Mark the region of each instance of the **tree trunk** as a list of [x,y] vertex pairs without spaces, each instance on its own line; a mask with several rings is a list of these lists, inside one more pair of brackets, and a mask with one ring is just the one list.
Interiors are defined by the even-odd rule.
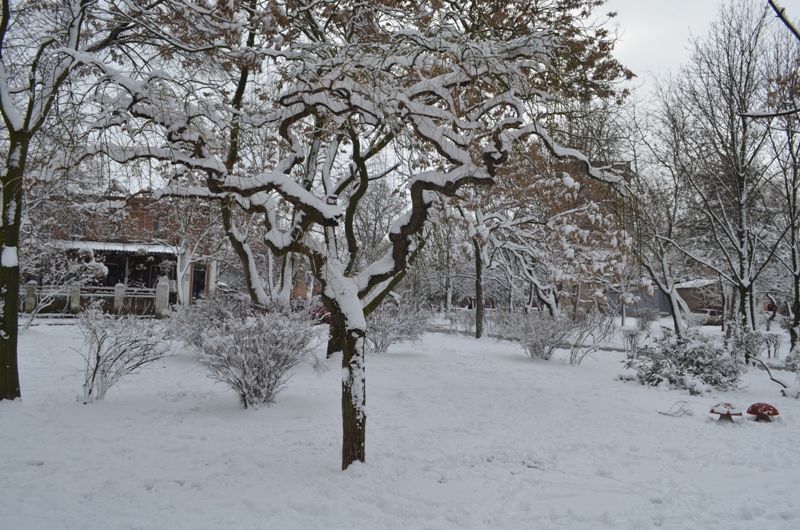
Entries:
[[683,335],[685,326],[683,320],[681,313],[680,295],[676,291],[675,287],[673,286],[672,290],[669,294],[669,303],[672,314],[675,334],[679,337]]
[[738,288],[739,295],[738,299],[739,307],[739,317],[744,325],[751,330],[755,330],[756,326],[753,301],[753,289],[752,284],[749,286],[739,285]]
[[446,313],[449,314],[452,312],[452,296],[453,290],[452,292],[451,275],[450,270],[448,265],[446,281]]
[[766,331],[769,332],[771,331],[771,326],[773,322],[776,318],[778,313],[778,302],[775,300],[771,300],[772,309],[772,313],[766,322]]
[[794,299],[792,303],[792,324],[790,330],[790,351],[793,352],[797,350],[800,340],[800,277],[794,277]]
[[[264,290],[257,272],[251,249],[237,229],[233,213],[233,209],[235,204],[233,198],[229,196],[224,199],[221,204],[221,209],[224,229],[230,243],[241,263],[250,297],[253,304],[260,305],[267,304],[268,298]],[[270,283],[273,278],[269,278]]]
[[529,314],[534,300],[535,292],[535,288],[532,282],[529,282],[529,286],[530,288],[528,296],[526,305],[524,309],[524,313]]
[[561,315],[557,297],[553,287],[548,287],[547,289],[543,290],[539,288],[534,283],[534,289],[540,312],[545,307],[546,307],[550,316],[555,318]]
[[[363,333],[355,330],[347,330],[342,336],[342,369],[342,407],[343,429],[342,462],[342,470],[346,469],[355,461],[365,462],[365,428],[366,422],[365,399],[365,373],[363,348],[359,347],[359,339],[363,337]],[[345,324],[343,315],[337,313],[331,322],[338,321],[339,328],[343,329]]]
[[17,357],[19,298],[19,276],[18,255],[19,233],[22,205],[22,183],[30,136],[10,131],[10,147],[6,165],[7,169],[0,179],[2,195],[2,210],[0,214],[0,235],[2,242],[0,265],[0,295],[2,295],[2,323],[0,323],[0,400],[13,400],[21,397]]
[[294,253],[291,252],[284,255],[280,275],[280,286],[277,297],[277,301],[282,310],[289,311],[293,283]]
[[473,244],[475,248],[476,281],[475,288],[475,316],[476,320],[475,325],[475,338],[478,339],[482,337],[483,330],[484,312],[483,283],[482,273],[483,273],[481,249],[480,244],[477,240],[473,240]]
[[341,325],[335,318],[331,318],[331,321],[329,325],[329,336],[327,344],[326,358],[330,358],[335,353],[343,350],[342,331]]

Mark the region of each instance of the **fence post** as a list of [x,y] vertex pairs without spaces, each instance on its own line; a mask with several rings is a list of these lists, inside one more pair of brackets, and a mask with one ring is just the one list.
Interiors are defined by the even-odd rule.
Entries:
[[155,301],[155,314],[157,318],[163,317],[169,305],[169,279],[165,276],[160,277],[156,286]]
[[114,313],[120,313],[123,307],[126,288],[125,284],[121,283],[116,283],[114,290]]
[[73,315],[79,313],[81,308],[80,303],[80,292],[81,288],[80,285],[74,285],[71,290],[70,305],[70,311]]
[[25,313],[29,314],[34,312],[36,308],[36,291],[37,283],[35,280],[31,280],[27,282],[27,285],[25,303]]

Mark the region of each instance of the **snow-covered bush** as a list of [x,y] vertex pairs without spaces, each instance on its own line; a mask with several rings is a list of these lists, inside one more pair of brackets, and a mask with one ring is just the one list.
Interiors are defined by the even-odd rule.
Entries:
[[629,328],[622,328],[620,331],[625,349],[626,353],[634,357],[637,355],[639,344],[643,335],[643,334],[639,329]]
[[796,349],[789,352],[789,353],[784,360],[784,365],[787,370],[794,372],[800,373],[800,350]]
[[97,304],[81,312],[78,318],[78,324],[84,336],[83,347],[80,352],[85,361],[83,392],[82,399],[84,404],[97,400],[103,400],[109,388],[115,384],[121,377],[137,371],[145,366],[166,356],[170,349],[170,342],[165,339],[160,325],[156,320],[139,318],[133,315],[119,316],[103,313]]
[[727,334],[726,345],[733,356],[742,356],[746,362],[753,358],[757,358],[765,351],[767,342],[763,333],[750,329],[747,325],[735,321],[730,323],[727,329]]
[[580,364],[586,356],[597,351],[600,345],[606,342],[615,335],[617,328],[613,314],[605,313],[595,307],[587,311],[579,310],[572,322],[572,345],[570,349],[569,363],[574,365]]
[[699,327],[705,325],[708,321],[708,315],[697,313],[688,312],[682,314],[683,322],[687,328],[694,328]]
[[525,350],[529,357],[537,359],[549,360],[557,347],[567,339],[571,330],[571,323],[567,317],[552,317],[548,312],[533,311],[529,313],[518,313],[500,312],[497,317],[497,333],[499,338],[518,342]]
[[201,364],[208,370],[210,378],[225,384],[235,392],[245,408],[273,403],[277,394],[290,377],[292,368],[304,361],[313,361],[316,369],[320,367],[312,353],[318,335],[309,312],[285,313],[275,308],[266,312],[262,309],[256,308],[247,300],[236,300],[221,295],[196,300],[191,306],[173,309],[168,322],[172,335],[193,348],[199,355]]
[[492,337],[497,337],[497,332],[501,317],[500,312],[494,309],[487,309],[484,313],[484,330],[487,336]]
[[414,304],[397,304],[392,301],[382,304],[367,317],[367,328],[365,339],[373,352],[386,352],[390,345],[398,342],[409,341],[419,341],[424,333],[431,317],[431,313],[418,307]]
[[711,387],[725,390],[735,388],[745,367],[741,359],[731,355],[724,349],[714,344],[712,339],[689,329],[682,337],[675,337],[669,334],[662,338],[656,340],[654,345],[641,347],[638,352],[638,356],[629,355],[624,362],[625,367],[636,371],[636,379],[644,385],[656,386],[665,385],[675,388],[687,389],[694,393],[699,393]]
[[229,311],[219,321],[209,322],[208,328],[201,332],[198,348],[200,355],[200,362],[209,372],[209,377],[230,387],[237,394],[244,408],[273,403],[277,394],[291,376],[290,370],[303,361],[310,360],[315,342],[316,333],[309,319],[302,314],[262,313],[247,314]]
[[636,356],[640,344],[643,339],[649,336],[652,324],[658,319],[660,314],[657,309],[640,309],[634,315],[636,319],[636,328],[622,328],[620,331],[626,351],[629,355]]
[[213,296],[209,298],[200,298],[196,300],[189,306],[177,306],[172,309],[166,322],[173,337],[184,342],[198,351],[202,351],[203,333],[208,330],[231,318],[243,318],[251,313],[251,305],[249,301],[236,300],[220,296]]
[[474,331],[476,314],[474,310],[456,309],[448,314],[449,323],[450,325],[449,332],[457,334],[462,331],[468,334]]
[[783,341],[783,333],[778,333],[768,332],[763,335],[768,357],[773,357],[777,360],[779,358],[781,345]]
[[642,333],[646,334],[650,332],[651,325],[658,320],[660,316],[660,312],[656,309],[652,308],[646,309],[638,309],[634,315],[636,319],[636,328]]
[[466,333],[471,334],[475,328],[476,316],[476,310],[460,310],[456,312],[458,318],[458,328],[465,331]]

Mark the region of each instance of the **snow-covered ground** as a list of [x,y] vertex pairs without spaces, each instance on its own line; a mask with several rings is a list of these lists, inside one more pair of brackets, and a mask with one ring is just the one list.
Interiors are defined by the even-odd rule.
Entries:
[[[699,397],[620,382],[622,352],[602,352],[574,367],[557,360],[532,362],[514,345],[436,333],[426,334],[424,343],[396,345],[386,354],[367,356],[367,464],[340,471],[340,359],[327,360],[330,370],[319,376],[307,365],[299,369],[273,407],[243,411],[233,393],[207,379],[188,351],[122,380],[110,390],[106,401],[83,406],[75,401],[81,382],[80,337],[75,327],[39,325],[22,334],[20,358],[23,402],[0,402],[0,529],[401,529],[763,529],[800,529],[800,400],[784,399],[762,371],[750,369],[740,390]],[[718,401],[731,401],[744,407],[761,400],[778,406],[781,420],[768,425],[742,419],[735,425],[716,423],[706,412]],[[659,414],[680,400],[688,401],[692,416],[672,417]]]

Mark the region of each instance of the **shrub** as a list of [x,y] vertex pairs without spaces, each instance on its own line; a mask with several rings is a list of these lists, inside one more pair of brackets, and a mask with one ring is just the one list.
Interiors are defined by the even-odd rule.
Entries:
[[524,348],[528,356],[535,359],[549,360],[558,346],[566,340],[570,333],[571,327],[570,321],[565,317],[552,317],[547,312],[533,311],[529,313],[514,313],[502,312],[497,315],[497,333],[500,338],[517,342]]
[[636,319],[636,328],[623,328],[620,330],[625,348],[626,352],[636,357],[639,345],[643,338],[649,337],[650,329],[655,321],[658,320],[660,314],[657,309],[640,309],[633,315]]
[[95,400],[103,400],[109,388],[125,375],[135,372],[147,365],[166,356],[171,345],[165,340],[160,326],[155,320],[138,318],[132,315],[118,316],[103,313],[96,304],[81,313],[78,319],[78,324],[84,336],[84,348],[80,352],[85,361],[83,392],[83,403],[89,403]]
[[635,357],[637,354],[640,342],[643,334],[639,329],[625,328],[620,329],[625,350],[628,354]]
[[713,387],[724,390],[735,388],[745,367],[742,361],[714,344],[712,340],[696,332],[687,331],[683,337],[673,337],[669,335],[655,341],[654,345],[640,347],[638,356],[629,355],[624,362],[625,367],[636,370],[636,379],[643,384],[652,386],[667,385],[674,388],[688,389],[693,393],[700,393],[709,387]]
[[394,343],[405,341],[419,341],[424,333],[432,314],[413,305],[405,304],[397,304],[391,301],[382,304],[367,317],[367,328],[365,339],[373,352],[385,352]]
[[684,324],[688,328],[694,328],[702,326],[707,323],[709,318],[708,315],[697,313],[683,313],[682,316]]
[[[209,377],[225,384],[234,391],[245,408],[273,404],[277,394],[291,377],[291,369],[310,358],[316,335],[311,323],[304,315],[275,313],[249,315],[228,311],[220,320],[213,322],[201,334],[199,342],[200,362],[209,372]],[[220,307],[214,306],[210,311],[217,311]]]
[[785,368],[789,371],[796,372],[800,373],[800,350],[795,349],[795,350],[790,351],[786,358],[784,360],[784,364]]
[[173,337],[184,342],[198,351],[202,351],[203,333],[208,330],[217,327],[223,322],[233,318],[243,319],[252,312],[252,305],[250,301],[236,300],[222,296],[214,296],[209,298],[199,298],[188,306],[177,306],[172,309],[167,320],[169,329]]
[[613,315],[601,311],[595,307],[588,311],[579,310],[571,323],[572,345],[570,349],[569,361],[571,365],[580,364],[585,357],[598,350],[599,346],[614,336],[617,329]]
[[449,323],[449,334],[463,332],[467,334],[471,334],[475,326],[476,314],[475,310],[461,309],[453,309],[447,316]]
[[314,322],[309,311],[285,314],[277,306],[267,309],[257,308],[248,300],[238,300],[222,296],[215,296],[198,300],[189,306],[176,308],[170,313],[169,326],[174,337],[186,343],[199,354],[200,363],[208,370],[208,376],[214,380],[225,384],[234,391],[245,408],[273,404],[276,396],[290,378],[292,368],[305,361],[313,361],[316,370],[322,368],[312,351],[316,344],[317,332],[313,327]]
[[728,347],[733,355],[743,355],[746,362],[753,358],[758,358],[762,352],[766,349],[767,342],[763,333],[751,329],[745,325],[737,322],[733,322],[728,326],[729,336],[726,342]]
[[645,334],[649,333],[652,324],[658,320],[660,316],[660,312],[656,309],[651,308],[647,309],[640,309],[635,312],[636,324],[637,330]]

